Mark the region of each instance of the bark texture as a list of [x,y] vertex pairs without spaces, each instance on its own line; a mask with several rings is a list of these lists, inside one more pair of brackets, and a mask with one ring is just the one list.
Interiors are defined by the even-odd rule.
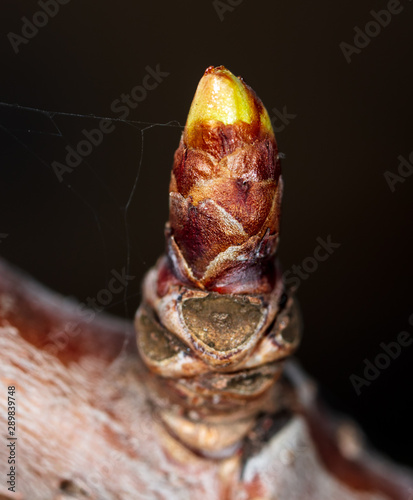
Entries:
[[[280,383],[288,397],[290,411],[265,416],[249,431],[241,449],[231,458],[215,460],[199,456],[178,442],[154,416],[146,392],[150,386],[146,381],[145,370],[135,346],[135,334],[131,325],[102,314],[92,320],[94,313],[80,309],[77,305],[53,294],[2,262],[0,269],[0,423],[4,440],[0,450],[1,498],[32,500],[66,499],[229,500],[265,499],[270,500],[408,500],[413,483],[411,473],[400,469],[366,450],[354,423],[333,419],[318,405],[316,386],[289,361]],[[17,435],[17,495],[7,491],[6,398],[9,384],[17,387],[18,426]]]

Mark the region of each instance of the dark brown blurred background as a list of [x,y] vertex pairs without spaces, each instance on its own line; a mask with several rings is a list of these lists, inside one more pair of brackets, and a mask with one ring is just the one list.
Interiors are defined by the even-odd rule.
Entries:
[[[387,171],[397,173],[399,154],[408,159],[413,150],[412,123],[413,46],[412,41],[413,3],[394,0],[389,5],[399,10],[369,43],[359,35],[358,44],[369,44],[351,55],[348,63],[339,44],[345,42],[354,45],[355,26],[363,30],[373,18],[370,11],[389,10],[386,1],[308,2],[246,0],[154,2],[67,0],[36,34],[14,49],[8,34],[22,35],[23,17],[43,24],[40,3],[18,0],[3,5],[1,19],[2,74],[1,101],[58,113],[52,114],[0,106],[1,169],[0,174],[0,254],[53,289],[84,302],[106,286],[111,270],[128,266],[128,274],[136,276],[127,290],[127,301],[119,295],[106,309],[113,314],[132,317],[140,299],[140,283],[143,275],[164,249],[163,226],[167,218],[169,171],[183,125],[197,84],[207,66],[223,64],[255,89],[274,119],[279,147],[282,153],[285,188],[280,259],[286,271],[314,254],[318,238],[328,238],[341,245],[299,284],[298,294],[305,322],[305,335],[298,357],[310,374],[319,380],[330,405],[355,415],[374,445],[397,460],[412,464],[412,378],[413,346],[403,347],[397,359],[357,395],[349,377],[353,374],[363,376],[365,358],[373,362],[382,349],[380,343],[394,341],[403,329],[413,336],[412,265],[413,175],[395,184],[393,193],[383,174]],[[111,107],[113,102],[143,82],[148,67],[157,68],[168,74],[128,116],[128,122],[114,121],[115,128],[71,173],[65,173],[60,183],[50,164],[54,161],[64,163],[68,144],[74,147],[84,138],[82,131],[97,128],[100,119],[65,115],[60,113],[121,118]],[[284,106],[290,118],[283,125],[273,108],[282,113]],[[377,33],[377,25],[369,25],[370,33]]]

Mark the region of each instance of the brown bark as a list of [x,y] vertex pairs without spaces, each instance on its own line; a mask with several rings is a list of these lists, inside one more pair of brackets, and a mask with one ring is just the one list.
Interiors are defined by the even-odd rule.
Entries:
[[[154,416],[146,395],[145,373],[135,346],[133,326],[103,314],[93,320],[73,303],[53,294],[3,263],[0,268],[0,423],[3,439],[0,454],[1,498],[22,498],[26,500],[42,500],[72,498],[105,499],[205,499],[350,500],[409,499],[409,488],[413,488],[412,476],[366,451],[358,439],[358,433],[351,422],[338,423],[316,404],[316,386],[293,365],[287,363],[287,372],[279,382],[283,388],[285,412],[276,416],[269,414],[258,420],[235,456],[220,461],[200,457],[174,439]],[[6,438],[6,397],[9,384],[17,387],[18,420],[17,465],[17,490],[20,496],[8,493],[6,487],[7,459]],[[61,348],[50,349],[52,338],[59,339]],[[64,332],[71,331],[69,325],[77,325],[76,334],[68,337]]]

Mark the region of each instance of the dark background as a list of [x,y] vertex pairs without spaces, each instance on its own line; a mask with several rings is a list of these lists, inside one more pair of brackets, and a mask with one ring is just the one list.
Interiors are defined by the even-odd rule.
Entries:
[[[167,218],[169,174],[173,156],[195,89],[206,67],[223,64],[254,88],[271,114],[274,107],[297,116],[276,135],[283,159],[285,190],[280,258],[285,270],[313,254],[318,236],[342,245],[299,286],[298,294],[305,322],[305,334],[298,356],[309,373],[319,380],[331,405],[354,415],[376,447],[400,461],[412,464],[412,378],[413,346],[403,348],[400,356],[357,396],[349,378],[352,373],[363,377],[364,359],[373,361],[381,351],[380,342],[392,342],[403,329],[413,335],[413,327],[408,321],[413,312],[412,293],[412,176],[390,190],[383,172],[397,172],[399,154],[407,158],[413,149],[411,118],[413,62],[412,28],[413,5],[403,0],[403,10],[348,63],[339,45],[342,41],[353,44],[355,26],[362,28],[373,19],[369,11],[387,8],[386,1],[307,2],[244,0],[219,16],[212,1],[147,2],[71,0],[15,54],[6,34],[21,34],[24,15],[31,19],[39,9],[38,3],[19,0],[6,2],[1,16],[1,101],[59,113],[51,114],[0,106],[1,169],[0,174],[0,234],[0,254],[51,288],[83,301],[106,286],[111,270],[128,266],[129,274],[136,276],[128,288],[126,301],[120,296],[106,309],[114,314],[132,317],[140,299],[140,284],[143,274],[163,251],[163,225]],[[128,122],[116,122],[116,129],[71,173],[64,174],[61,184],[50,166],[54,160],[64,162],[67,144],[74,146],[83,138],[82,131],[98,127],[99,119],[61,114],[65,113],[120,118],[111,109],[111,102],[143,81],[147,66],[157,67],[170,74],[128,115]]]

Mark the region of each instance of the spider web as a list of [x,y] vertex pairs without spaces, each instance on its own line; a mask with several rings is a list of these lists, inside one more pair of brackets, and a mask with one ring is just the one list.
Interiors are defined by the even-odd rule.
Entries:
[[[27,112],[43,119],[43,127],[23,128],[9,127],[0,122],[0,130],[27,151],[35,160],[53,173],[53,168],[50,162],[43,158],[31,147],[30,142],[22,139],[24,133],[48,136],[61,139],[65,144],[77,149],[62,130],[62,126],[57,123],[60,118],[72,118],[84,120],[107,120],[112,123],[120,123],[133,128],[140,137],[139,153],[134,174],[134,179],[129,192],[118,208],[122,214],[123,229],[126,245],[125,265],[126,269],[126,275],[130,275],[131,261],[131,252],[132,248],[130,230],[128,222],[129,209],[134,198],[140,177],[143,162],[146,133],[151,129],[169,127],[183,129],[182,125],[176,120],[160,123],[147,121],[131,120],[91,114],[85,114],[57,111],[53,111],[3,102],[0,102],[0,109],[12,112]],[[61,181],[64,186],[86,206],[93,216],[101,240],[105,265],[108,274],[110,269],[107,254],[107,244],[102,227],[101,216],[98,209],[77,189],[73,186],[70,177],[62,176]],[[97,171],[87,158],[83,156],[82,161],[116,204],[117,202],[110,189]],[[122,294],[122,298],[118,301],[113,300],[108,307],[113,307],[123,302],[125,318],[130,318],[130,313],[127,302],[138,293],[128,295],[128,286],[126,285]],[[128,340],[126,335],[123,347],[124,354]],[[46,130],[47,125],[51,125],[50,130]]]

